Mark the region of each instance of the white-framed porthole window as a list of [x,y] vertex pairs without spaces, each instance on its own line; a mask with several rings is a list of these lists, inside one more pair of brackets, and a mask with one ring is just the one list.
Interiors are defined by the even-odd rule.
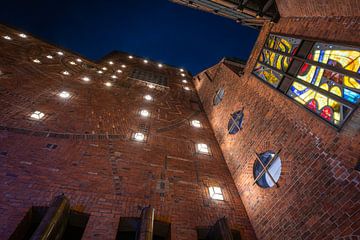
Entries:
[[209,192],[210,198],[215,200],[219,200],[223,201],[224,199],[224,197],[222,191],[220,187],[213,186],[208,188]]
[[279,156],[279,152],[277,153],[276,153],[272,151],[267,151],[265,152],[260,154],[256,154],[256,159],[253,168],[253,172],[255,180],[254,180],[256,184],[263,188],[269,188],[274,186],[278,186],[278,182],[281,174],[281,160]]
[[197,143],[196,146],[196,152],[203,154],[205,154],[209,155],[210,153],[210,149],[208,145],[204,143]]
[[223,100],[224,94],[225,92],[223,88],[220,88],[216,93],[213,100],[213,105],[215,106],[219,104],[221,104],[219,103]]
[[31,119],[38,120],[42,119],[45,115],[45,114],[39,111],[35,111],[30,115]]

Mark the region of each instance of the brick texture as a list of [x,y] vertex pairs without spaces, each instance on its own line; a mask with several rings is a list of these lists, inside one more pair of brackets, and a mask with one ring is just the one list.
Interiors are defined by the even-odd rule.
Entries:
[[[196,227],[213,225],[220,217],[227,216],[231,227],[240,231],[245,239],[257,239],[215,137],[193,86],[189,83],[190,91],[184,91],[179,69],[166,65],[160,69],[151,60],[146,66],[141,58],[135,57],[131,59],[124,53],[113,53],[96,63],[81,57],[82,63],[75,61],[79,56],[43,42],[30,36],[25,39],[20,38],[16,30],[0,25],[0,153],[0,239],[8,239],[30,206],[46,206],[56,194],[64,193],[69,199],[73,208],[81,210],[91,215],[82,239],[115,239],[120,217],[139,217],[142,207],[150,204],[156,208],[155,218],[171,223],[171,239],[196,239]],[[169,86],[150,89],[144,82],[128,78],[134,67],[168,76]],[[225,201],[210,200],[208,186],[220,186],[224,193]],[[203,155],[195,153],[195,145],[198,141],[210,145],[212,156]],[[146,143],[132,141],[132,133],[142,131],[146,136]],[[30,120],[30,114],[36,110],[46,113],[41,121]],[[139,111],[144,107],[152,113],[149,119],[139,117]],[[191,119],[199,119],[203,127],[197,130],[189,125]],[[64,90],[70,92],[71,97],[65,100],[59,98],[58,93]],[[147,103],[142,97],[146,94],[151,94],[155,100]],[[46,144],[56,144],[57,148],[49,150]],[[85,75],[91,78],[89,83],[80,79]],[[103,74],[96,73],[104,66],[108,67]],[[113,87],[104,86],[105,81],[112,81]],[[56,55],[58,50],[65,51],[63,56]],[[39,59],[41,64],[34,63],[32,59]],[[4,39],[5,35],[11,36],[11,41]],[[70,75],[65,76],[61,72],[67,70]],[[110,78],[112,74],[117,74],[117,79]],[[123,73],[115,73],[120,68]],[[110,59],[115,64],[109,65]],[[50,60],[47,55],[54,56]]]
[[[359,20],[346,18],[283,18],[276,24],[266,24],[260,33],[243,75],[238,75],[222,62],[193,77],[193,81],[216,136],[258,239],[360,239],[360,175],[354,168],[360,156],[360,109],[356,110],[352,117],[345,125],[342,130],[338,131],[280,93],[254,77],[251,73],[269,31],[296,35],[328,41],[351,43],[358,45]],[[277,151],[281,148],[282,169],[278,188],[263,189],[254,183],[253,168],[255,158],[255,154],[269,150]],[[244,120],[243,129],[235,135],[228,135],[227,128],[230,114],[244,107]],[[213,107],[213,98],[217,90],[222,87],[226,90],[224,100],[218,105]]]
[[358,17],[360,12],[360,0],[306,0],[276,0],[277,7],[282,18],[283,17],[335,17],[339,16],[354,17]]

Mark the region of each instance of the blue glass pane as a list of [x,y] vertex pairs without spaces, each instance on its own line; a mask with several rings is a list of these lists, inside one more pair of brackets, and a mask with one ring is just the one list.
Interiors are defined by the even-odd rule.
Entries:
[[229,134],[236,134],[242,128],[243,120],[244,115],[242,110],[239,111],[232,114],[231,113],[232,118],[231,116],[228,123],[228,130]]
[[353,103],[357,103],[360,99],[360,94],[353,91],[349,90],[345,88],[344,89],[344,98],[348,101],[349,101]]

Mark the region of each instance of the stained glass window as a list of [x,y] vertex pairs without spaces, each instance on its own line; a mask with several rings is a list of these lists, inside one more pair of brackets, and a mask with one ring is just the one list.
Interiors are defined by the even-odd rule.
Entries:
[[338,45],[328,44],[316,42],[308,56],[308,58],[314,61],[319,62],[339,68],[342,68],[349,71],[360,73],[360,52],[358,48],[347,47]]
[[275,87],[277,87],[283,77],[283,75],[276,71],[271,69],[271,68],[265,66],[265,65],[258,63],[257,63],[255,67],[253,72],[259,77],[263,80]]
[[320,117],[333,125],[337,127],[341,127],[345,121],[354,110],[360,102],[360,48],[344,46],[341,45],[318,42],[273,34],[270,34],[266,40],[257,62],[253,70],[253,74],[263,81],[269,84],[280,91],[315,113]]
[[215,106],[219,104],[222,100],[224,96],[224,92],[225,93],[223,88],[220,88],[216,93],[213,100],[213,103]]
[[231,114],[228,124],[228,130],[229,134],[235,134],[240,130],[242,129],[243,119],[244,115],[242,110],[235,112]]

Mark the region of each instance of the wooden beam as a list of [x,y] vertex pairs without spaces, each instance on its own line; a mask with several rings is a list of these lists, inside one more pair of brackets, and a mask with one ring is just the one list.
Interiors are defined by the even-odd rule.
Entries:
[[54,198],[51,204],[42,220],[37,228],[29,240],[45,240],[62,239],[68,220],[70,211],[70,207],[69,200],[63,195],[59,195]]

